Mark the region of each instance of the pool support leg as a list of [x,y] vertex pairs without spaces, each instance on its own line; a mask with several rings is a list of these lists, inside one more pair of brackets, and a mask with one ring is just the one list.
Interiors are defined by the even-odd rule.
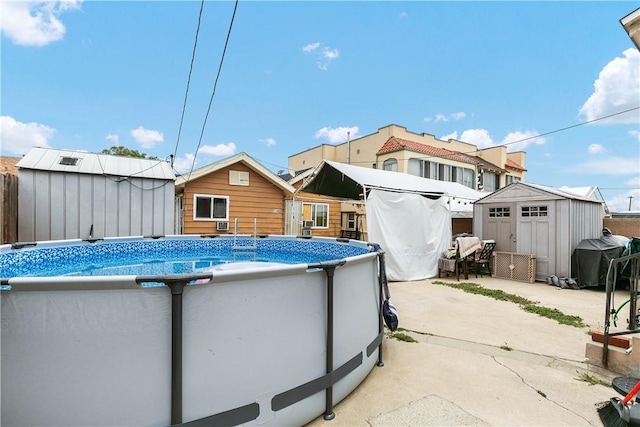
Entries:
[[171,424],[176,425],[182,423],[182,321],[183,307],[182,303],[183,291],[188,282],[176,282],[166,283],[171,290],[172,298],[172,340],[171,383]]
[[[383,316],[382,309],[384,300],[383,291],[384,281],[386,280],[384,252],[381,248],[378,249],[379,271],[378,281],[379,285],[379,302],[378,306],[379,328],[379,333],[383,333],[384,327],[383,320]],[[378,358],[377,367],[384,367],[383,354],[382,341],[379,346],[378,353]]]
[[[336,265],[332,265],[328,266],[324,266],[323,268],[327,276],[327,324],[326,347],[326,373],[330,374],[333,370],[333,297],[334,297],[333,290],[333,281]],[[331,384],[325,391],[325,400],[326,398],[324,420],[332,420],[336,417],[332,407],[333,393],[333,388]]]

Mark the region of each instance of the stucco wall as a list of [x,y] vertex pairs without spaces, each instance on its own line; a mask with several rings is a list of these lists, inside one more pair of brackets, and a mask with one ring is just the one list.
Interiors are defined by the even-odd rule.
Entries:
[[603,224],[603,225],[611,230],[612,234],[625,236],[629,238],[634,237],[640,237],[640,218],[605,218]]

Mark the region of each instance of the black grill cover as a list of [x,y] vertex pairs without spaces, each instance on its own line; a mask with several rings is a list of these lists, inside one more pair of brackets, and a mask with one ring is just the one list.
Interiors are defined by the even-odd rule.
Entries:
[[579,288],[602,286],[606,285],[606,277],[610,260],[621,257],[630,240],[622,236],[610,235],[595,239],[583,239],[576,247],[572,255],[571,264],[572,276],[576,279]]

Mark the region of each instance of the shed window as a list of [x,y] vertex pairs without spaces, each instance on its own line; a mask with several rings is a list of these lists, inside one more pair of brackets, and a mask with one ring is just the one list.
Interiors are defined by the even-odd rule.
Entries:
[[524,206],[521,208],[522,216],[523,217],[544,217],[548,216],[548,207],[546,206]]
[[194,220],[224,220],[228,221],[229,197],[227,196],[206,195],[202,194],[194,194]]
[[75,157],[61,157],[59,163],[60,165],[71,166],[77,166],[80,160],[79,158]]
[[504,217],[510,217],[510,208],[508,207],[497,207],[493,208],[489,208],[489,217],[491,218]]

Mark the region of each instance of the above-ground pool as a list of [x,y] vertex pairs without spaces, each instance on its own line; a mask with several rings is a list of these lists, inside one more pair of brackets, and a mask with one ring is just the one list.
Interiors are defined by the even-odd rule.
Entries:
[[114,238],[41,242],[0,246],[1,348],[1,424],[11,426],[159,426],[302,425],[321,415],[331,420],[334,405],[356,388],[381,358],[382,329],[380,264],[384,265],[382,252],[363,242],[323,238],[299,238],[291,236],[181,236]]

